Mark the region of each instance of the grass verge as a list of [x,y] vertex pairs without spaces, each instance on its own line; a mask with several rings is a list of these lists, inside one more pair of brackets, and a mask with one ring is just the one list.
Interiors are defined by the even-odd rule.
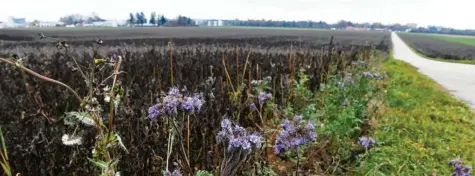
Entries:
[[377,147],[373,150],[368,159],[360,168],[367,175],[429,175],[433,173],[440,175],[450,175],[451,169],[448,165],[448,161],[460,157],[466,164],[474,166],[475,162],[475,132],[474,115],[468,106],[453,97],[434,81],[418,72],[416,68],[402,61],[391,59],[385,62],[382,69],[388,74],[385,101],[384,106],[380,108],[381,114],[377,119],[378,124],[374,132],[374,136],[377,142]]

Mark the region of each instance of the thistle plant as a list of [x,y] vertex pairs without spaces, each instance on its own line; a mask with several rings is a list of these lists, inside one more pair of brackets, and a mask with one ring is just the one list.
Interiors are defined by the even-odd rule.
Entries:
[[220,165],[220,175],[235,175],[239,167],[243,165],[247,160],[250,154],[255,150],[259,150],[262,146],[262,138],[260,134],[256,133],[250,133],[245,129],[237,124],[233,124],[229,119],[223,119],[221,122],[221,130],[217,133],[216,140],[223,148],[224,157],[223,158]]
[[[173,147],[174,143],[174,137],[178,136],[180,148],[182,159],[188,172],[191,173],[191,169],[189,161],[190,135],[190,115],[200,111],[202,107],[205,102],[202,93],[196,93],[189,96],[184,96],[180,90],[176,87],[169,88],[169,90],[159,103],[151,106],[148,110],[148,119],[156,120],[160,117],[164,117],[168,121],[169,127],[168,145],[166,161],[166,167],[165,171],[169,172],[168,168],[169,162]],[[183,145],[183,141],[180,132],[183,129],[184,117],[186,114],[187,118],[186,126],[187,132],[186,143],[187,147],[186,152]]]

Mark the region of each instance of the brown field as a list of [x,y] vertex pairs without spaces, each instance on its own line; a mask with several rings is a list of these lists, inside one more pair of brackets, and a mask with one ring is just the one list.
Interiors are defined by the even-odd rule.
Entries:
[[[163,97],[161,93],[173,86],[185,87],[189,92],[202,92],[206,101],[201,111],[190,116],[190,164],[194,170],[214,170],[221,155],[217,149],[216,134],[220,127],[220,120],[225,117],[232,119],[248,129],[258,130],[257,126],[272,125],[263,123],[249,108],[249,101],[254,101],[256,95],[251,95],[251,80],[269,79],[269,87],[265,89],[272,93],[277,108],[297,101],[299,105],[303,102],[292,98],[294,87],[290,84],[299,72],[305,73],[309,80],[306,84],[310,90],[316,90],[332,75],[339,75],[341,69],[349,68],[351,62],[371,58],[374,52],[389,53],[390,33],[341,31],[233,28],[108,28],[52,29],[0,29],[0,56],[13,60],[20,56],[22,65],[41,74],[68,84],[82,97],[97,96],[101,105],[105,98],[89,91],[100,91],[107,85],[111,85],[112,80],[105,81],[113,69],[110,65],[96,65],[94,60],[103,58],[114,64],[118,55],[123,58],[118,84],[123,90],[123,98],[113,123],[114,131],[121,135],[128,152],[118,149],[110,150],[114,157],[121,158],[118,167],[123,175],[161,175],[164,168],[168,131],[164,119],[153,121],[147,118],[147,109]],[[79,132],[84,138],[82,146],[65,146],[61,141],[62,135],[76,130],[76,126],[65,123],[64,113],[79,110],[80,104],[73,95],[62,87],[34,78],[4,63],[0,63],[0,124],[6,137],[12,169],[26,175],[98,175],[101,171],[86,159],[93,157],[91,151],[97,143],[97,132],[95,127],[78,125]],[[312,164],[318,163],[322,170],[337,170],[345,176],[343,167],[349,167],[352,161],[348,159],[344,165],[336,164],[331,160],[341,153],[350,154],[351,147],[341,148],[334,142],[334,148],[319,150],[308,164],[302,162],[302,170],[319,173]],[[268,165],[268,159],[262,152],[261,159],[252,158],[241,170]],[[57,42],[51,39],[40,40],[37,33],[64,40],[68,45],[67,49],[59,49],[55,46]],[[265,110],[265,118],[274,121],[281,121],[280,111]],[[175,152],[171,157],[171,168],[179,166],[180,156]],[[103,120],[105,125],[109,118],[109,106],[104,106]],[[93,42],[97,38],[104,39],[104,44],[98,45]],[[88,78],[97,89],[86,86]],[[290,169],[282,171],[281,175],[291,175]],[[353,140],[349,135],[342,140],[346,142]],[[336,100],[335,108],[343,107]],[[230,95],[241,95],[234,100]],[[84,71],[86,76],[81,76],[80,69]],[[326,121],[335,121],[333,116]],[[358,126],[349,126],[350,130]],[[243,175],[243,170],[236,175]],[[355,132],[352,137],[360,135]]]

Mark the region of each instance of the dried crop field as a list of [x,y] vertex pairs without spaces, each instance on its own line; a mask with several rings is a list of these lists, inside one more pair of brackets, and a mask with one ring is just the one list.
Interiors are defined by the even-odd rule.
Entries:
[[[409,46],[418,52],[428,57],[433,58],[437,58],[451,60],[475,60],[475,47],[471,45],[465,44],[461,42],[457,42],[444,39],[449,37],[440,38],[438,35],[428,35],[416,34],[398,33],[402,40],[406,42]],[[456,38],[459,39],[464,39],[462,38]]]
[[[30,76],[26,71],[0,63],[0,122],[8,147],[11,167],[25,175],[97,175],[102,171],[88,160],[110,162],[107,171],[120,171],[125,175],[160,175],[165,170],[179,170],[188,174],[203,170],[242,175],[249,172],[260,173],[275,164],[278,157],[273,151],[273,142],[277,133],[273,132],[281,121],[297,113],[288,111],[290,105],[294,111],[303,112],[313,94],[298,92],[306,87],[310,93],[323,88],[319,86],[336,76],[341,76],[356,61],[369,61],[375,52],[388,54],[390,45],[390,33],[341,31],[222,28],[119,28],[115,29],[38,29],[0,30],[0,56],[36,72],[69,85],[78,96],[61,86]],[[343,152],[336,145],[340,145],[329,134],[319,131],[316,142],[326,145],[318,148],[310,147],[301,152],[307,156],[313,156],[312,163],[300,162],[300,174],[323,173],[326,169],[344,173],[354,160],[350,158],[335,165],[331,158]],[[263,136],[262,150],[231,155],[222,155],[235,150],[225,150],[216,136],[223,126],[223,119],[228,119],[250,131],[256,131]],[[174,85],[178,88],[173,95],[179,96],[180,108],[173,111],[159,109],[170,99]],[[65,145],[65,134],[81,136],[81,145]],[[222,161],[228,157],[242,156],[246,157],[231,160],[247,161],[236,166]],[[284,167],[292,168],[291,161],[287,156],[280,156]],[[187,97],[200,103],[185,107]],[[358,137],[362,131],[351,132],[345,138]],[[279,174],[290,174],[289,170],[282,170]],[[42,33],[46,38],[40,39],[37,33]],[[349,155],[351,149],[347,148],[344,153]],[[115,163],[112,158],[118,158],[119,162]],[[110,137],[111,133],[121,137]],[[320,163],[317,170],[314,163]]]

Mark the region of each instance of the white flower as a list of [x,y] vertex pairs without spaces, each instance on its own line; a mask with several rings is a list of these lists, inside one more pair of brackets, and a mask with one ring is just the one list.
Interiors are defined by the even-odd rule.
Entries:
[[107,94],[104,98],[105,103],[106,102],[110,102],[110,96],[108,95]]
[[103,91],[106,92],[110,90],[109,86],[107,86],[103,88]]
[[67,146],[76,145],[81,145],[82,143],[82,138],[78,136],[71,136],[67,134],[64,134],[62,137],[62,141],[64,145],[69,145]]

